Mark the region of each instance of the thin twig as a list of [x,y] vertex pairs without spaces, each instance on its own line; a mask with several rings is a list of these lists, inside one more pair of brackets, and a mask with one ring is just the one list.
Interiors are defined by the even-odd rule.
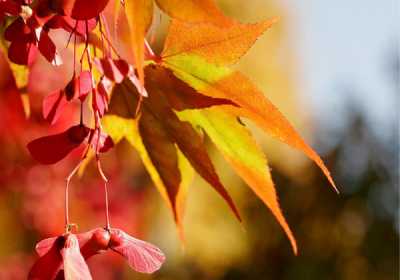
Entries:
[[99,153],[100,155],[100,139],[102,131],[102,128],[99,115],[98,112],[95,112],[95,133],[97,133],[97,141],[95,149],[95,154],[97,166],[98,171],[104,183],[105,203],[105,211],[106,225],[106,229],[109,230],[110,228],[110,224],[109,205],[108,190],[107,186],[108,180],[103,171],[101,163]]
[[78,163],[67,177],[66,179],[65,196],[65,206],[64,204],[65,210],[65,228],[66,232],[70,232],[71,226],[69,216],[69,185],[71,180],[76,173],[79,169],[81,165],[86,158],[88,154],[90,146],[89,144],[88,144],[84,151],[83,155]]

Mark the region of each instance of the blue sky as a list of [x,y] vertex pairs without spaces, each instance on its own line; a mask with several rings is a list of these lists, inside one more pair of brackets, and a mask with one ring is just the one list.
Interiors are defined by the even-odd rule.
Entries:
[[391,80],[388,71],[391,63],[389,54],[399,53],[400,23],[400,1],[392,0],[379,1],[375,0],[340,0],[332,1],[310,0],[285,0],[284,3],[288,5],[291,19],[289,23],[292,31],[291,38],[296,45],[297,55],[299,59],[299,79],[301,83],[303,94],[310,98],[313,108],[312,117],[323,125],[327,122],[332,123],[333,119],[340,122],[338,118],[345,115],[343,111],[346,105],[351,101],[355,102],[358,108],[367,114],[370,124],[380,129],[383,134],[387,133],[388,129],[393,129],[393,124],[397,122],[399,106],[399,85],[397,80],[397,90]]

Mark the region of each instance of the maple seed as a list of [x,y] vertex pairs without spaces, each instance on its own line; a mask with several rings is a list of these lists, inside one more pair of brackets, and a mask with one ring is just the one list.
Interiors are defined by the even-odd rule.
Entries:
[[[43,273],[40,269],[47,265],[51,275],[61,274],[61,259],[59,253],[65,251],[66,248],[72,247],[74,254],[73,259],[79,260],[79,266],[85,268],[86,265],[82,257],[86,260],[95,255],[103,253],[105,250],[110,249],[122,256],[126,259],[130,267],[136,271],[144,273],[152,273],[160,268],[165,260],[165,256],[160,249],[153,245],[144,241],[134,238],[123,231],[115,228],[106,229],[102,228],[96,228],[96,229],[76,235],[72,234],[66,234],[58,237],[54,237],[42,240],[36,246],[36,251],[40,257],[31,270],[32,277],[38,273]],[[46,278],[28,278],[31,279],[55,279],[51,277]],[[78,248],[77,243],[79,243],[79,251]],[[69,279],[76,279],[74,278],[66,278]]]
[[119,246],[122,244],[122,238],[123,238],[121,233],[122,232],[113,230],[111,233],[110,240],[110,247],[114,247]]
[[98,229],[93,233],[93,237],[92,237],[98,246],[99,248],[104,250],[108,248],[111,238],[109,231],[104,229]]
[[68,233],[60,236],[46,239],[38,243],[36,249],[39,255],[39,259],[35,263],[31,269],[28,276],[28,280],[49,279],[65,279],[69,280],[76,279],[92,279],[87,265],[80,251],[78,237],[74,234]]

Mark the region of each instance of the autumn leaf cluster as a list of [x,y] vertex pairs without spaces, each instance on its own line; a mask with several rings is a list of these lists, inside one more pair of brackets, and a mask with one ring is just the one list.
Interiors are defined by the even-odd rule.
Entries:
[[[67,180],[66,195],[70,178],[91,158],[95,158],[99,173],[105,184],[107,221],[104,230],[98,228],[98,233],[108,238],[105,246],[94,251],[110,248],[128,258],[125,250],[120,251],[109,241],[117,232],[110,225],[108,214],[107,179],[101,167],[101,154],[110,150],[123,139],[127,140],[136,150],[161,196],[170,208],[180,236],[184,240],[183,221],[187,194],[194,172],[198,174],[224,199],[236,218],[241,221],[240,213],[215,169],[204,141],[207,136],[235,171],[271,211],[289,239],[295,255],[298,249],[295,239],[281,211],[266,157],[243,120],[253,122],[268,134],[302,152],[318,165],[333,187],[336,188],[328,170],[316,152],[306,143],[289,122],[248,77],[232,68],[264,32],[279,21],[275,18],[256,23],[240,23],[224,15],[212,0],[127,0],[123,1],[45,0],[34,1],[0,0],[0,20],[3,24],[2,41],[3,50],[7,53],[10,67],[29,114],[27,91],[29,73],[39,54],[56,67],[63,61],[49,31],[62,31],[69,33],[67,44],[74,58],[70,81],[62,88],[48,94],[43,101],[43,117],[52,125],[56,123],[67,106],[80,103],[80,123],[71,123],[70,128],[55,135],[44,136],[29,143],[28,148],[34,158],[44,165],[57,163],[81,145],[86,145],[82,158]],[[44,251],[54,254],[49,260],[56,263],[53,274],[59,273],[62,261],[67,269],[70,260],[79,261],[69,267],[84,267],[84,246],[90,239],[71,233],[72,225],[68,220],[68,200],[66,206],[66,233],[38,252],[43,261]],[[171,18],[162,53],[155,53],[146,37],[150,28],[154,26],[154,15],[156,7]],[[151,261],[158,260],[157,269],[163,260],[155,250]],[[109,28],[117,31],[122,29],[124,36],[111,36]],[[131,55],[124,57],[118,49],[121,44]],[[123,232],[123,240],[133,241]],[[84,118],[84,107],[91,113]],[[117,24],[126,21],[127,27]],[[103,240],[97,236],[96,244]],[[149,272],[156,270],[152,268],[144,271]]]

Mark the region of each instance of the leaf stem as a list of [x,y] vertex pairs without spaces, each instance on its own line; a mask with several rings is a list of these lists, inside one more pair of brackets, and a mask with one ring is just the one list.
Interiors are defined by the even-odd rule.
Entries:
[[97,141],[95,149],[96,160],[97,166],[98,171],[104,183],[105,204],[105,210],[106,228],[108,231],[111,227],[110,224],[109,205],[108,190],[107,186],[108,180],[103,171],[99,155],[100,153],[100,139],[102,131],[102,125],[101,127],[100,117],[98,112],[96,112],[95,119],[95,134],[97,131]]
[[90,146],[91,145],[87,145],[87,146],[82,156],[82,157],[78,163],[67,177],[66,179],[65,194],[64,198],[65,198],[64,204],[65,212],[65,232],[68,233],[71,229],[72,224],[70,223],[69,214],[69,185],[71,180],[76,173],[79,169],[81,165],[86,158],[88,154]]
[[67,234],[70,231],[71,227],[69,216],[69,185],[72,178],[76,173],[81,165],[86,155],[79,161],[79,162],[71,172],[66,179],[65,196],[65,230]]
[[83,123],[83,101],[81,101],[80,104],[80,124],[82,127]]
[[106,224],[106,229],[109,230],[111,228],[110,224],[109,209],[109,204],[108,191],[107,182],[104,182],[104,186],[105,200],[105,208]]

